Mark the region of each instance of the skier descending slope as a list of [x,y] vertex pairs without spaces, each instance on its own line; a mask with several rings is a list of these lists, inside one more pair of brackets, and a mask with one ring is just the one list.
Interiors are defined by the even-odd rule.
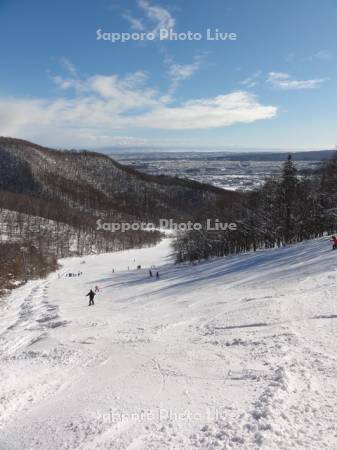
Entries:
[[90,289],[89,293],[85,296],[89,296],[89,305],[87,306],[91,306],[94,305],[94,298],[96,294],[94,293],[92,289]]

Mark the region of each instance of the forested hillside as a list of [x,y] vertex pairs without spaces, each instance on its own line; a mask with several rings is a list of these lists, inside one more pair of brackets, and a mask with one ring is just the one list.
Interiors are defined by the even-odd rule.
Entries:
[[[159,237],[158,233],[136,232],[125,234],[97,233],[96,219],[102,218],[109,222],[137,221],[150,222],[158,222],[160,218],[170,218],[181,221],[193,218],[197,212],[201,214],[210,208],[224,208],[230,210],[240,197],[240,195],[191,181],[174,178],[148,176],[118,164],[106,155],[84,151],[59,151],[45,148],[22,140],[7,138],[0,138],[0,208],[25,214],[25,227],[19,227],[17,220],[11,217],[5,228],[18,237],[17,228],[22,229],[21,238],[34,238],[41,240],[41,227],[33,229],[26,223],[35,223],[37,219],[29,219],[29,215],[52,221],[51,227],[60,231],[60,239],[55,231],[52,245],[59,257],[68,253],[64,242],[66,224],[73,229],[72,235],[77,234],[79,243],[76,249],[79,254],[90,252],[91,248],[85,245],[85,234],[97,251],[118,250],[148,243],[153,244]],[[44,229],[49,227],[44,223]]]
[[331,159],[323,163],[319,171],[300,177],[290,154],[284,165],[282,175],[270,178],[262,187],[241,197],[240,201],[230,215],[220,210],[209,211],[208,217],[213,217],[225,221],[229,219],[237,224],[237,231],[208,231],[204,228],[200,231],[193,231],[181,234],[175,244],[178,261],[199,259],[211,256],[220,256],[265,248],[270,248],[283,246],[322,236],[325,233],[331,234],[337,232],[337,152]]
[[0,296],[8,291],[25,283],[28,279],[45,277],[49,272],[58,269],[57,261],[55,256],[46,254],[39,248],[29,241],[21,241],[19,242],[4,242],[0,243]]
[[[170,177],[146,175],[122,165],[105,155],[86,151],[66,151],[49,149],[18,139],[0,138],[0,240],[7,242],[30,242],[43,255],[60,257],[120,250],[156,244],[160,238],[160,232],[136,231],[117,233],[97,230],[97,218],[109,222],[157,222],[162,218],[182,222],[190,220],[204,225],[202,229],[181,234],[177,237],[175,248],[178,261],[199,259],[214,255],[219,256],[262,248],[270,248],[300,241],[335,232],[337,227],[337,155],[323,165],[318,172],[299,176],[290,155],[285,163],[282,175],[268,180],[263,187],[249,193],[230,192],[197,182]],[[206,226],[206,219],[237,223],[237,231],[209,231]]]
[[195,182],[176,178],[146,175],[119,164],[106,155],[84,151],[58,151],[49,149],[17,139],[0,138],[0,189],[18,194],[23,194],[43,200],[62,202],[63,207],[95,215],[99,214],[118,219],[137,219],[153,221],[163,218],[181,219],[193,216],[197,210],[202,211],[205,207],[220,205],[228,207],[240,197],[233,193]]
[[202,215],[210,209],[222,209],[231,210],[241,195],[191,181],[174,178],[149,176],[123,166],[105,155],[86,151],[66,151],[49,149],[23,140],[0,137],[0,243],[25,243],[29,248],[33,248],[46,258],[107,252],[156,244],[160,238],[160,233],[156,231],[109,232],[97,230],[97,220],[102,219],[108,222],[151,222],[158,223],[161,217],[181,221],[192,219],[196,213]]

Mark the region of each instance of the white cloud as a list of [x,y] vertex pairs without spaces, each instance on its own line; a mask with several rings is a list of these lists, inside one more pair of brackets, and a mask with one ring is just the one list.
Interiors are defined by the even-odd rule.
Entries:
[[[17,136],[33,140],[53,142],[57,145],[108,145],[116,141],[114,136],[117,131],[135,129],[190,130],[219,128],[241,123],[250,123],[260,120],[275,117],[277,113],[277,107],[262,105],[254,95],[244,91],[239,91],[208,98],[189,100],[174,106],[171,96],[149,87],[146,74],[140,71],[122,78],[116,75],[95,75],[82,80],[78,78],[64,80],[60,77],[54,77],[54,81],[62,88],[63,95],[53,100],[16,98],[0,98],[0,135]],[[192,75],[193,70],[182,66],[172,69],[175,76],[185,78]]]
[[260,83],[260,79],[262,74],[262,71],[261,70],[257,70],[251,77],[248,77],[241,82],[241,84],[249,88],[255,87],[256,86]]
[[333,55],[330,51],[326,50],[321,50],[315,54],[314,57],[321,60],[331,60],[333,59]]
[[143,17],[136,17],[127,10],[123,13],[123,17],[129,22],[132,29],[136,31],[140,31],[144,32],[151,33],[158,37],[161,30],[172,30],[175,25],[175,19],[167,9],[163,7],[158,5],[152,4],[147,0],[137,0],[138,7],[139,7],[143,14]]
[[63,90],[75,89],[78,95],[84,99],[96,96],[97,100],[101,99],[106,102],[109,102],[110,106],[121,112],[147,108],[156,106],[158,103],[158,93],[153,89],[146,87],[147,75],[142,71],[138,71],[121,79],[118,75],[113,74],[108,76],[104,75],[95,75],[90,77],[85,80],[77,79],[65,79],[60,76],[55,76],[51,78],[59,88]]
[[247,78],[241,82],[244,85],[249,88],[250,88],[254,87],[258,85],[258,83],[254,78],[250,77]]
[[277,113],[277,108],[273,106],[264,106],[259,103],[255,96],[247,92],[241,91],[237,91],[229,94],[221,95],[211,98],[192,100],[188,101],[177,107],[170,107],[164,106],[142,116],[136,118],[133,125],[144,127],[176,130],[187,129],[207,129],[225,127],[240,123],[251,123],[263,119],[269,119],[275,117]]
[[120,113],[126,111],[137,110],[156,106],[158,103],[158,94],[156,90],[149,88],[144,85],[147,76],[142,72],[137,72],[121,80],[117,75],[105,76],[99,74],[89,78],[86,83],[86,87],[89,94],[97,95]]
[[327,81],[327,78],[313,79],[303,80],[299,80],[292,78],[290,74],[281,72],[269,72],[267,79],[267,82],[271,84],[273,87],[285,90],[293,90],[310,89],[319,88],[323,83]]
[[152,22],[154,27],[151,31],[155,34],[158,34],[161,29],[169,30],[174,28],[175,24],[175,20],[169,11],[161,6],[155,5],[151,5],[148,0],[138,0],[138,5],[144,12],[148,19]]
[[184,64],[179,64],[175,62],[172,58],[168,57],[164,60],[167,65],[168,67],[168,73],[174,81],[182,81],[191,78],[202,66],[204,64],[206,55],[204,54],[200,54],[195,56],[192,63]]
[[327,50],[321,50],[311,56],[304,58],[304,61],[312,61],[316,60],[325,61],[331,61],[333,58],[333,53]]
[[51,118],[48,111],[49,107],[48,102],[37,99],[32,99],[26,100],[24,99],[7,98],[3,99],[0,99],[0,135],[15,136],[23,129],[27,126],[32,126],[33,124],[43,126],[48,124]]
[[193,62],[195,63],[182,65],[183,64],[174,64],[170,67],[169,72],[170,75],[176,80],[184,80],[189,78],[198,70],[200,66],[200,62]]
[[145,31],[145,29],[146,29],[142,19],[141,18],[137,18],[131,15],[129,11],[126,11],[123,15],[124,18],[129,22],[132,29],[132,30],[137,31]]
[[176,90],[180,83],[186,80],[191,78],[201,67],[204,60],[204,56],[198,55],[200,56],[195,57],[193,62],[188,64],[179,64],[174,61],[171,57],[166,57],[164,61],[168,68],[167,73],[170,79],[171,83],[169,91],[170,95]]
[[71,76],[76,77],[77,77],[77,70],[75,66],[68,58],[64,57],[63,56],[60,60],[61,63],[64,68],[68,71]]
[[68,89],[72,87],[74,87],[74,80],[70,79],[66,79],[59,75],[55,75],[57,76],[51,76],[51,78],[55,84],[56,84],[59,89]]

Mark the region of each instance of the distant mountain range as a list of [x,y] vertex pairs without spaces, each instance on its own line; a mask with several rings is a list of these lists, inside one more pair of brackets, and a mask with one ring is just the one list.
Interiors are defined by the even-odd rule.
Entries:
[[136,156],[140,159],[144,158],[159,159],[180,159],[185,156],[192,160],[206,159],[215,160],[242,161],[284,161],[290,153],[293,157],[294,161],[320,161],[330,159],[336,151],[336,150],[284,151],[272,151],[268,152],[264,151],[250,151],[238,152],[216,151],[187,151],[183,150],[179,151],[157,151],[152,148],[142,149],[129,148],[125,149],[115,149],[102,149],[103,153],[111,155],[122,155],[126,158],[131,158]]

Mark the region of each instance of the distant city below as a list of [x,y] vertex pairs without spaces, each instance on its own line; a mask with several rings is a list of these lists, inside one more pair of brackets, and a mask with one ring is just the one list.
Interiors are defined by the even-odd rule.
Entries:
[[226,189],[248,191],[258,187],[269,177],[280,172],[287,155],[291,153],[298,169],[300,174],[311,173],[319,168],[322,161],[331,157],[334,151],[330,150],[294,152],[242,152],[238,153],[222,152],[137,152],[108,152],[111,157],[122,163],[142,172],[153,175],[176,176],[180,178],[187,178]]

